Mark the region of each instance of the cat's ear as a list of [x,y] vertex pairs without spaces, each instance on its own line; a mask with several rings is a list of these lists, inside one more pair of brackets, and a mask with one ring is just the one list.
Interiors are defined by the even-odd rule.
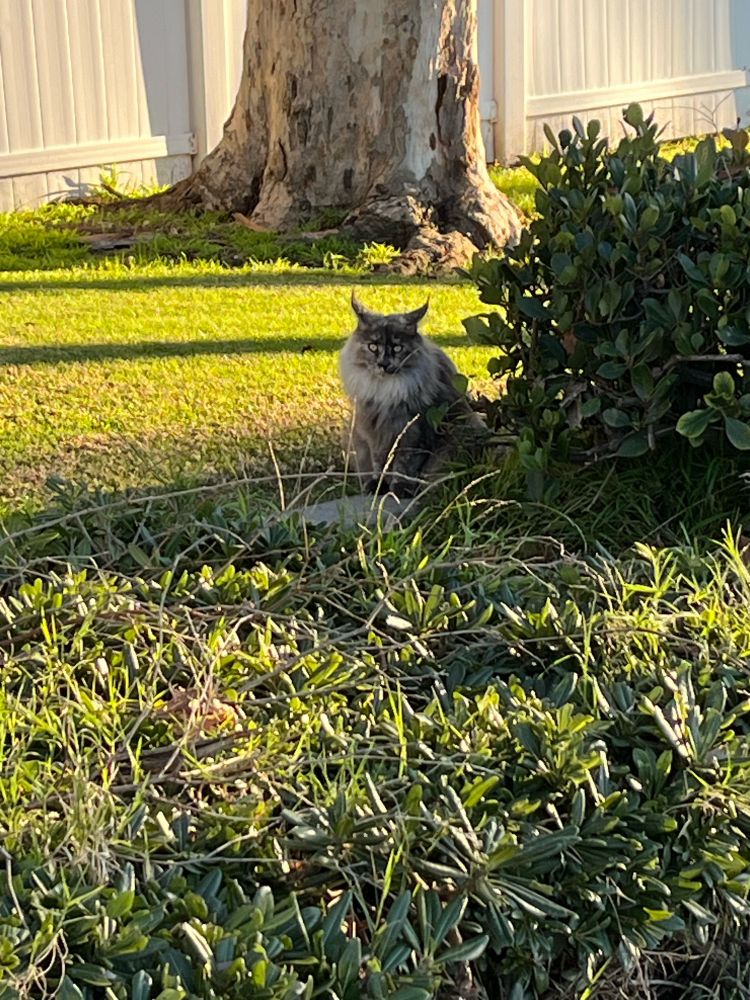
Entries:
[[410,326],[417,326],[427,313],[429,306],[429,298],[422,306],[417,309],[402,315],[405,323]]
[[374,315],[361,303],[354,292],[352,292],[351,299],[351,305],[353,310],[359,319],[365,324],[371,323]]

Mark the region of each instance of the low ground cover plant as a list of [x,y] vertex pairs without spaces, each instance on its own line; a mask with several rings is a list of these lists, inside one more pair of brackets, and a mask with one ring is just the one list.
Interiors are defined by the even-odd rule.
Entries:
[[154,261],[202,260],[215,262],[227,267],[253,266],[262,267],[274,264],[279,268],[306,267],[333,270],[366,271],[379,264],[387,264],[395,255],[393,248],[378,244],[358,244],[329,232],[319,234],[302,232],[286,236],[253,230],[243,223],[216,213],[194,216],[187,213],[166,212],[137,203],[124,207],[61,203],[47,205],[32,211],[0,215],[0,271],[22,271],[40,268],[52,269],[85,262],[93,266],[105,258],[122,260],[132,267]]
[[[522,472],[506,470],[492,500],[485,477],[437,500],[413,526],[393,532],[325,531],[267,517],[244,489],[65,506],[7,525],[1,548],[0,648],[3,656],[0,832],[9,880],[0,888],[0,979],[7,997],[53,989],[68,997],[398,997],[419,1000],[481,983],[491,997],[575,996],[596,981],[638,993],[644,980],[672,981],[686,998],[741,980],[750,906],[750,800],[748,686],[750,584],[745,541],[716,519],[733,514],[744,494],[715,464],[676,478],[669,464],[638,497],[639,478],[604,483],[597,471],[571,482],[557,515],[526,500]],[[683,497],[681,522],[673,522],[663,500],[667,479]]]

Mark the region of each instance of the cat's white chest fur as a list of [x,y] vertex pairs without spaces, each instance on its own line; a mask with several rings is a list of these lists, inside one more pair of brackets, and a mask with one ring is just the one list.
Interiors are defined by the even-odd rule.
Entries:
[[431,358],[427,355],[422,365],[401,372],[380,374],[356,364],[353,359],[354,346],[351,340],[345,344],[340,356],[340,373],[346,393],[354,402],[363,405],[376,404],[381,407],[388,408],[409,404],[418,408],[424,401],[422,398],[424,390],[430,385],[433,366]]

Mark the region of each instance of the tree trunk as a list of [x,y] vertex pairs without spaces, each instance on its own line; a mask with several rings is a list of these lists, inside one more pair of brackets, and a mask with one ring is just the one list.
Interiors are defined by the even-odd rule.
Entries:
[[176,205],[245,213],[259,228],[286,232],[331,209],[347,214],[342,229],[358,238],[392,243],[419,263],[455,254],[465,259],[473,248],[482,249],[515,240],[521,224],[513,207],[494,187],[487,172],[480,128],[476,50],[476,0],[248,0],[248,26],[244,42],[244,69],[236,101],[222,139],[194,175],[166,194],[166,200]]

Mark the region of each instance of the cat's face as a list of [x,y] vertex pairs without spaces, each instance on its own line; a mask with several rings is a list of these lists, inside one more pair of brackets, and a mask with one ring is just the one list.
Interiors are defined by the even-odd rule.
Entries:
[[371,312],[359,303],[356,297],[352,295],[352,306],[359,322],[353,337],[355,349],[355,363],[380,378],[407,371],[416,364],[423,345],[422,338],[417,326],[429,308],[427,304],[412,312],[393,314],[382,314]]

